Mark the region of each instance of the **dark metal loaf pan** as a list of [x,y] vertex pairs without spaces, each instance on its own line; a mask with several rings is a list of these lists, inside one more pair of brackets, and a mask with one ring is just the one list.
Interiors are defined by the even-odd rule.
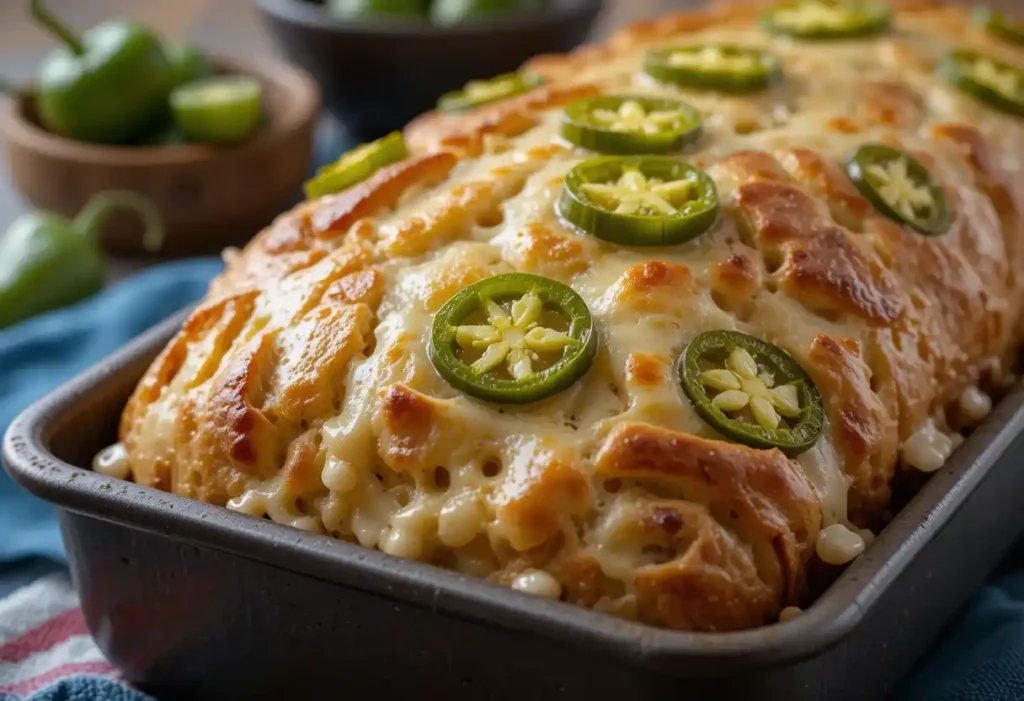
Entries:
[[168,699],[304,699],[328,693],[366,699],[427,698],[527,699],[668,698],[731,700],[883,699],[972,590],[979,585],[1021,531],[1024,391],[1013,392],[874,543],[806,613],[787,623],[741,633],[695,634],[665,631],[516,592],[489,583],[95,474],[87,468],[95,451],[113,441],[120,410],[142,372],[182,320],[179,315],[27,410],[13,423],[4,440],[4,461],[15,481],[58,506],[72,570],[90,629],[104,652],[132,680]]

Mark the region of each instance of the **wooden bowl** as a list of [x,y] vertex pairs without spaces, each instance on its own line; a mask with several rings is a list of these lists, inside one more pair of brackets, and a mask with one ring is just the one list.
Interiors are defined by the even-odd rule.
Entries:
[[[305,72],[282,63],[231,59],[214,59],[219,72],[247,74],[263,83],[265,123],[260,132],[241,144],[224,147],[195,145],[122,147],[95,145],[66,139],[46,131],[38,122],[31,97],[25,96],[9,101],[0,124],[10,173],[19,191],[33,206],[73,217],[96,192],[114,189],[132,190],[152,199],[163,215],[167,233],[163,255],[185,255],[212,252],[247,241],[295,198],[308,172],[320,102],[319,87]],[[141,224],[128,215],[112,216],[103,233],[102,244],[110,252],[131,253],[141,251]]]

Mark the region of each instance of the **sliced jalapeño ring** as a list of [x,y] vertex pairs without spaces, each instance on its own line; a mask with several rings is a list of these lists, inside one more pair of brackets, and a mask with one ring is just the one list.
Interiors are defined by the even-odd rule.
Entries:
[[577,165],[567,174],[557,206],[558,213],[567,221],[584,232],[608,241],[629,246],[665,246],[683,243],[699,236],[711,228],[716,221],[719,207],[717,190],[713,180],[702,170],[684,161],[664,156],[635,156],[631,157],[602,157],[590,159]]
[[841,39],[869,36],[887,31],[891,23],[891,10],[885,3],[860,0],[798,0],[780,4],[765,11],[762,16],[762,25],[771,33],[802,39],[818,40]]
[[569,105],[564,111],[560,128],[561,137],[575,145],[598,153],[631,155],[650,153],[659,154],[679,150],[699,139],[702,132],[700,117],[696,109],[687,103],[674,99],[639,96],[609,96],[581,99]]
[[490,402],[509,404],[531,403],[550,397],[570,387],[584,375],[592,364],[597,348],[597,332],[589,309],[578,293],[560,282],[532,274],[508,273],[485,279],[464,288],[443,305],[434,317],[427,354],[439,375],[455,388],[471,396]]
[[253,78],[238,76],[216,76],[182,84],[170,93],[169,101],[175,125],[187,141],[215,144],[241,141],[256,131],[260,125],[262,106],[262,88],[259,82]]
[[1006,41],[1017,44],[1024,44],[1024,22],[1011,20],[1003,14],[985,6],[979,6],[974,11],[973,15],[975,23],[986,30],[990,34]]
[[382,167],[401,160],[407,157],[407,150],[402,134],[396,131],[372,142],[360,146],[344,154],[336,161],[319,169],[312,179],[305,183],[304,188],[307,199],[313,199],[339,192],[367,179]]
[[763,50],[744,47],[733,44],[699,44],[653,49],[646,54],[643,70],[653,78],[661,82],[696,88],[738,93],[761,90],[778,81],[782,77],[781,64],[775,55]]
[[1015,116],[1024,117],[1024,70],[992,57],[970,50],[960,50],[949,53],[939,64],[939,71],[953,86],[996,109]]
[[886,216],[910,227],[922,234],[933,236],[943,234],[950,228],[952,221],[951,212],[944,190],[923,164],[905,152],[882,144],[873,143],[861,145],[847,163],[847,173],[861,194]]
[[469,81],[462,89],[444,94],[438,99],[437,108],[444,112],[462,112],[526,92],[544,83],[544,79],[538,76],[513,72],[499,75],[489,79]]
[[820,394],[810,377],[788,353],[768,342],[741,332],[723,330],[700,333],[687,346],[680,359],[678,371],[683,390],[699,415],[713,428],[728,439],[759,449],[777,448],[791,457],[812,448],[825,426],[825,414]]

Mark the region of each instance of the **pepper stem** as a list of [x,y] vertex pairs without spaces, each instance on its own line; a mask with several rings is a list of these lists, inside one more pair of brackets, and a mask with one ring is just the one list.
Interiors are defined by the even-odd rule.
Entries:
[[107,216],[116,210],[127,210],[135,212],[141,219],[144,225],[144,231],[142,237],[142,247],[149,252],[157,252],[161,247],[165,237],[165,231],[160,213],[151,201],[135,193],[123,191],[109,191],[95,195],[85,206],[73,221],[73,227],[84,236],[91,240],[95,241]]
[[85,53],[85,47],[79,35],[43,5],[42,0],[29,0],[28,7],[30,15],[38,24],[61,40],[74,54],[79,56]]

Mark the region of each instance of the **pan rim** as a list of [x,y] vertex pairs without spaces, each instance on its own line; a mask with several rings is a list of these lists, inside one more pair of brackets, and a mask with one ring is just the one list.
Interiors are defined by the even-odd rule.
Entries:
[[804,613],[788,621],[745,631],[713,633],[672,631],[621,619],[570,604],[522,594],[500,585],[419,562],[398,558],[324,535],[313,534],[176,495],[103,476],[56,458],[50,448],[54,435],[71,421],[89,396],[97,394],[117,376],[137,367],[132,386],[183,321],[188,311],[174,315],[24,410],[11,424],[3,439],[3,463],[14,481],[37,496],[69,511],[222,551],[309,576],[515,632],[532,633],[671,674],[707,676],[797,662],[820,654],[841,642],[940,531],[1024,431],[1024,386],[1016,387],[889,524],[870,547]]

